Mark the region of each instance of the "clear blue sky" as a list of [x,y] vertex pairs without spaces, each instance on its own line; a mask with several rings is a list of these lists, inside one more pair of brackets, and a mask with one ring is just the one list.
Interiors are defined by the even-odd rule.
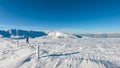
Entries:
[[55,30],[71,32],[77,32],[75,33],[82,32],[120,32],[120,0],[0,0],[0,29],[15,28],[20,28],[20,27],[24,29],[24,28],[36,30]]

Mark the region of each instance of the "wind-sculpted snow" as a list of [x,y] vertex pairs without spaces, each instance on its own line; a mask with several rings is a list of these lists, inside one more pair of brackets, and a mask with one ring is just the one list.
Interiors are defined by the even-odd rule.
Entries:
[[[40,37],[38,38],[30,39],[30,45],[32,46],[27,46],[25,40],[26,39],[20,39],[19,41],[19,45],[20,46],[16,45],[16,40],[14,40],[7,38],[0,38],[0,68],[120,68],[120,39],[118,38],[46,38]],[[38,48],[37,50],[39,44],[39,60],[37,54]]]

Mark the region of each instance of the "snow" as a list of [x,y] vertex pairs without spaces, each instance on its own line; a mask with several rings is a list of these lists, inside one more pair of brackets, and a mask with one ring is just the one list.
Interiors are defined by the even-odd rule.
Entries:
[[11,35],[10,38],[15,39],[23,38],[25,36],[15,36]]
[[[25,39],[19,39],[19,45],[18,47],[15,38],[14,41],[12,39],[8,38],[0,38],[0,68],[120,68],[120,38],[92,38],[86,37],[82,38],[78,38],[70,34],[63,33],[59,32],[52,32],[48,33],[48,36],[34,38],[30,38],[30,46],[27,46],[26,41]],[[39,50],[39,60],[38,57],[38,46],[40,47]]]

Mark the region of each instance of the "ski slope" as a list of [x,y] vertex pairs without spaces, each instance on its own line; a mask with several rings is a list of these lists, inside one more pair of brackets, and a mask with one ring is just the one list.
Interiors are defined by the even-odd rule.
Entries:
[[[0,68],[120,68],[120,38],[77,38],[70,35],[68,36],[62,34],[62,38],[59,32],[55,37],[53,37],[53,33],[51,34],[47,34],[49,35],[44,37],[30,38],[30,46],[27,46],[25,39],[20,39],[18,44],[16,44],[16,40],[13,40],[9,38],[0,38]],[[39,60],[38,57],[38,46],[40,47],[39,50]],[[58,36],[60,37],[57,37]]]

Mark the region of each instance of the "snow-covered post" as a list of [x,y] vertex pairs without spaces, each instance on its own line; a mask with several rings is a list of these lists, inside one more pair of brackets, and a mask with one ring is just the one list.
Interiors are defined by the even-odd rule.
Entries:
[[26,43],[29,47],[30,45],[29,38],[30,37],[26,36]]
[[37,51],[37,57],[39,60],[39,46],[38,44]]
[[27,46],[30,46],[29,39],[27,36],[26,41]]

